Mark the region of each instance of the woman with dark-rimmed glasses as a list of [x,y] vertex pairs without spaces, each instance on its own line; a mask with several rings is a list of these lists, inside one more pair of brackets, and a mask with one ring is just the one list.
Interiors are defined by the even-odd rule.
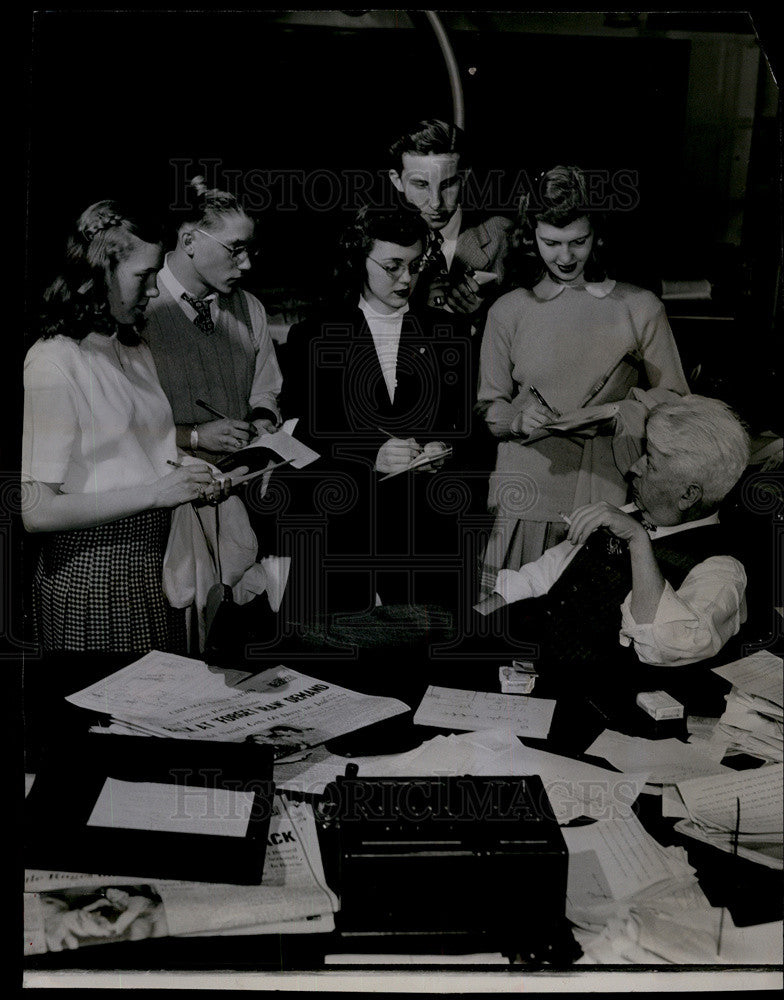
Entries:
[[[317,603],[322,610],[367,610],[377,604],[455,603],[447,594],[463,586],[457,510],[468,503],[457,473],[469,448],[474,381],[471,371],[470,333],[463,318],[409,305],[427,247],[427,228],[415,212],[363,209],[340,236],[333,288],[333,302],[318,315],[291,328],[287,342],[282,408],[286,417],[299,417],[295,434],[321,454],[321,460],[309,468],[335,486],[332,498],[325,485],[323,564],[310,574],[322,587]],[[314,516],[320,501],[314,493],[312,508]]]

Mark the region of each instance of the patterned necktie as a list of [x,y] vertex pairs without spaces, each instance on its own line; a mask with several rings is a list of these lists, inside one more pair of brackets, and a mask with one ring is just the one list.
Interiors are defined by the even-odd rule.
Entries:
[[214,324],[211,316],[210,305],[207,301],[190,296],[188,293],[182,293],[182,299],[192,307],[196,311],[197,315],[193,321],[197,327],[206,333],[211,333],[214,329]]

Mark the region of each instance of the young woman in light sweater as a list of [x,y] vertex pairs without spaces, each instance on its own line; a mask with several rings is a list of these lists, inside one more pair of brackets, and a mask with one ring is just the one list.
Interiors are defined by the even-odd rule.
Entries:
[[488,596],[500,568],[516,569],[564,538],[568,527],[561,515],[587,503],[603,500],[619,505],[626,501],[627,484],[612,455],[613,420],[568,433],[547,430],[557,418],[593,404],[616,403],[620,412],[632,387],[668,389],[681,395],[689,391],[662,302],[650,291],[609,278],[602,261],[602,216],[591,208],[584,174],[578,168],[558,166],[543,174],[537,189],[524,197],[509,263],[521,286],[498,299],[489,312],[483,336],[477,406],[493,435],[499,439],[496,466],[490,480],[488,507],[497,514],[485,556],[480,589],[481,596]]

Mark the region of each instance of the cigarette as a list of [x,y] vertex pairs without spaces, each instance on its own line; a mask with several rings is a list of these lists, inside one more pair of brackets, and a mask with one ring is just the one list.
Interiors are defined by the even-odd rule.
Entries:
[[167,464],[175,468],[181,468],[183,464],[171,460],[167,460]]
[[562,518],[570,527],[572,523],[572,519],[570,516],[563,512],[559,512],[561,518]]

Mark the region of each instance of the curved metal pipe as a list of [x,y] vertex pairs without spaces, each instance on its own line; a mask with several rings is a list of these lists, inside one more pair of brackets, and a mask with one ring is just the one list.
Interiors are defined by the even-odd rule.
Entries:
[[458,65],[452,48],[445,30],[437,14],[433,11],[426,10],[424,13],[436,36],[448,71],[452,96],[453,110],[453,121],[460,129],[465,129],[465,116],[463,92]]

